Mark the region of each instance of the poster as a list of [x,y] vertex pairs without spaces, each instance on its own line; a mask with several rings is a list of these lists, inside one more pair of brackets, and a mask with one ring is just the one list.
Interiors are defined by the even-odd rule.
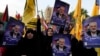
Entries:
[[20,32],[22,32],[24,27],[24,23],[23,23],[19,20],[14,19],[16,18],[10,17],[9,21],[8,22],[6,27],[6,31],[7,31],[11,30],[13,26],[18,25],[20,26]]
[[24,25],[21,21],[17,20],[12,17],[11,16],[7,24],[5,32],[3,41],[3,45],[9,45],[7,46],[12,45],[16,45],[20,39],[21,39],[24,27]]
[[56,0],[55,4],[52,15],[51,20],[51,24],[57,25],[60,26],[64,26],[67,22],[69,20],[68,17],[69,19],[68,14],[69,8],[69,4],[66,3],[59,0]]
[[52,44],[53,56],[69,56],[70,55],[71,47],[70,41],[70,37],[67,36],[62,34],[57,34],[53,36]]
[[83,33],[84,31],[83,38],[84,46],[87,47],[100,47],[100,15],[98,16],[90,17],[86,19],[83,23]]

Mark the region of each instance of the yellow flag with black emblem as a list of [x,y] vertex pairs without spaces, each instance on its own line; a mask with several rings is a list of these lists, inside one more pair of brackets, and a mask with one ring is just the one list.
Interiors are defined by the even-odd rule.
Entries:
[[27,24],[27,23],[33,19],[35,17],[36,13],[36,9],[35,6],[36,8],[35,1],[36,0],[26,0],[26,2],[23,15],[22,20],[23,24],[24,22],[26,26]]

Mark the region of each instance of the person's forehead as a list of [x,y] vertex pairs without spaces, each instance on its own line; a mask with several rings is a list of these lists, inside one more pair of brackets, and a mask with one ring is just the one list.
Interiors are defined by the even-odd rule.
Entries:
[[90,22],[89,24],[90,26],[95,25],[97,25],[97,23],[95,22]]
[[48,31],[51,31],[53,29],[48,29]]
[[15,28],[20,28],[20,26],[18,25],[16,25]]
[[59,39],[59,41],[65,41],[65,39],[61,38],[63,39]]
[[65,9],[65,7],[63,6],[59,7],[62,9]]

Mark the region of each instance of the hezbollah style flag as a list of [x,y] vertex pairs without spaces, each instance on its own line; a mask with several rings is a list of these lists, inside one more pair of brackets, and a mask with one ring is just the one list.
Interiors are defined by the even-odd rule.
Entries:
[[100,48],[95,48],[96,53],[97,51],[97,56],[100,56]]
[[24,13],[22,18],[22,22],[26,24],[25,25],[27,25],[27,23],[33,19],[35,15],[36,11],[35,4],[35,0],[26,0],[25,8],[24,9]]
[[75,36],[78,40],[82,37],[79,36],[81,36],[80,31],[81,33],[81,25],[82,27],[81,18],[81,0],[78,0],[78,4],[77,5],[74,13],[73,16],[75,18],[76,24],[75,26],[70,33],[73,35],[75,35]]
[[99,15],[99,9],[100,3],[99,5],[100,0],[95,0],[95,2],[92,13],[91,15],[94,16]]
[[37,26],[37,18],[33,18],[27,23],[26,27],[27,25],[27,28],[31,28],[36,30]]
[[76,28],[75,29],[76,37],[78,40],[82,40],[82,29],[83,31],[82,26],[82,22],[84,18],[85,20],[85,15],[83,14],[84,15],[80,15],[82,16],[78,18],[80,19],[76,19]]
[[76,19],[81,16],[81,0],[78,0],[78,3],[74,12],[73,17]]
[[75,36],[75,28],[73,28],[70,33],[71,34]]

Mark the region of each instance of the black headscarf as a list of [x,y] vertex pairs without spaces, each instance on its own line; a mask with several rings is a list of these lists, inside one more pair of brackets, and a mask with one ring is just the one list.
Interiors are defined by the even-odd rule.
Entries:
[[51,48],[52,38],[54,36],[48,36],[48,30],[52,29],[53,32],[53,29],[52,28],[48,28],[46,32],[46,35],[45,46],[46,49],[45,56],[52,56],[52,46]]
[[33,29],[29,29],[26,31],[25,38],[26,39],[27,39],[27,35],[28,33],[32,33],[33,34],[33,38],[32,39],[36,38],[36,31],[32,30]]
[[[36,56],[39,56],[41,54],[39,53],[41,51],[39,49],[41,47],[39,46],[39,40],[37,39],[37,37],[36,37],[36,31],[33,30],[32,29],[29,29],[26,31],[25,37],[22,40],[21,39],[18,45],[19,50],[18,53],[20,53],[18,55],[20,56],[21,54],[24,54],[28,56],[33,56],[36,55]],[[28,33],[32,33],[33,34],[33,38],[32,39],[28,39],[27,36]],[[19,55],[20,54],[20,55]]]

